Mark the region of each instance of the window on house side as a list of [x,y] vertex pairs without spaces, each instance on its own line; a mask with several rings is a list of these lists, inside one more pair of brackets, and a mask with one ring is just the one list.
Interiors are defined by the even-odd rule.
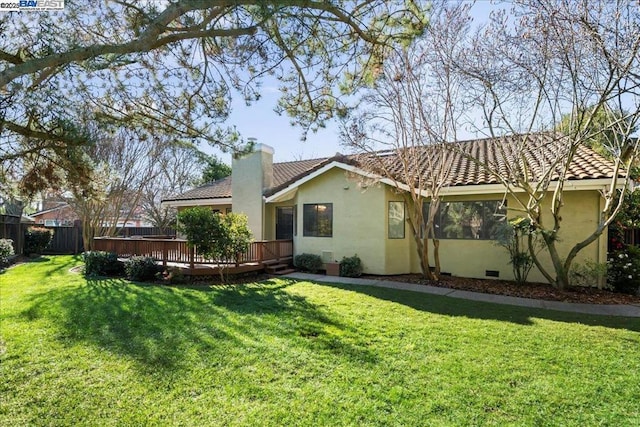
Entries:
[[303,235],[309,237],[332,237],[333,227],[333,212],[332,203],[325,203],[321,204],[303,204]]
[[[497,227],[506,217],[506,208],[501,201],[495,200],[487,201],[441,202],[435,217],[434,226],[436,238],[441,239],[493,240],[495,240],[495,235]],[[423,206],[423,212],[426,218],[429,206],[426,202]]]
[[405,206],[404,202],[390,201],[388,207],[388,239],[405,239]]

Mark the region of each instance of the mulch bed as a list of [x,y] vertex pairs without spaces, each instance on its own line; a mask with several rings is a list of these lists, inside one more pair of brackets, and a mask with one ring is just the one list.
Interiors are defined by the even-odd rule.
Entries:
[[445,276],[438,281],[430,281],[417,274],[385,276],[366,275],[362,278],[389,280],[462,290],[493,294],[552,301],[558,301],[576,303],[601,304],[640,304],[640,296],[618,293],[594,288],[574,287],[561,291],[554,288],[550,284],[536,283],[529,283],[525,285],[520,285],[510,281],[487,279],[477,279]]

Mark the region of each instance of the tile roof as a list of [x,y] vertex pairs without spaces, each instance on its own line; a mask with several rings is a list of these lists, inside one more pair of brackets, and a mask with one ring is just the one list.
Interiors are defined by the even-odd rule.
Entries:
[[[450,143],[452,149],[445,152],[451,162],[451,169],[445,181],[447,186],[464,186],[502,183],[499,179],[488,171],[482,164],[489,165],[503,176],[515,177],[521,175],[528,169],[530,181],[537,181],[547,174],[552,180],[558,177],[558,170],[550,171],[553,160],[558,152],[567,148],[563,140],[550,133],[527,135],[513,135],[504,137],[480,139]],[[350,155],[346,156],[338,154],[334,157],[278,163],[274,163],[274,186],[265,190],[265,195],[271,195],[318,169],[334,161],[375,169],[371,154]],[[565,178],[571,180],[609,178],[613,175],[614,167],[613,163],[584,145],[577,150]],[[188,191],[174,198],[164,201],[190,200],[231,197],[231,176]],[[409,158],[413,162],[417,162],[423,179],[428,180],[434,169],[431,165],[435,165],[436,172],[440,161],[438,151],[429,146],[410,148],[413,152]],[[382,151],[377,153],[399,180],[402,175],[402,164],[396,151]]]
[[230,198],[232,189],[231,182],[231,176],[214,181],[187,191],[173,198],[163,199],[163,201],[177,201],[196,200],[216,198]]
[[[445,175],[445,186],[462,186],[492,184],[500,184],[501,180],[491,173],[489,169],[497,171],[501,177],[508,177],[511,182],[527,173],[529,182],[545,179],[558,179],[561,165],[553,165],[558,153],[568,150],[568,144],[563,138],[550,133],[528,135],[513,135],[505,137],[478,139],[447,144],[451,149],[442,154],[432,146],[425,146],[409,149],[414,151],[409,158],[417,163],[416,167],[409,167],[408,170],[420,170],[421,178],[427,181],[433,176]],[[570,180],[609,178],[614,174],[614,164],[588,147],[579,146],[564,178]],[[402,163],[396,151],[388,151],[383,158],[389,171],[396,175],[396,179],[404,181]],[[375,170],[375,166],[369,156],[365,154],[355,157],[359,163],[368,169]],[[448,173],[441,167],[445,162],[441,158],[451,161],[451,167]]]
[[[266,192],[276,191],[282,186],[295,181],[318,167],[318,165],[324,165],[328,158],[314,159],[277,163],[273,164],[273,169],[274,186]],[[175,201],[196,200],[218,198],[230,198],[232,194],[231,176],[206,184],[188,191],[172,198],[165,199],[162,201]]]
[[274,163],[273,177],[274,179],[273,186],[268,192],[277,191],[276,189],[285,186],[293,182],[324,165],[332,158],[320,158],[318,159],[313,159],[278,163]]
[[[558,165],[552,164],[559,158],[558,154],[566,154],[569,148],[569,144],[565,137],[552,133],[541,133],[530,135],[513,135],[494,139],[490,138],[459,143],[465,152],[473,157],[481,159],[504,176],[515,176],[522,175],[526,169],[530,174],[529,181],[537,181],[547,176],[553,180],[558,178],[565,163]],[[569,180],[608,178],[612,177],[614,173],[614,164],[588,147],[581,144],[577,149],[564,177]],[[474,174],[461,178],[454,178],[460,175],[459,170],[465,166],[472,167],[465,156],[461,156],[460,163],[457,163],[452,175],[453,185],[487,184],[494,182],[498,182],[495,177],[488,175],[484,168],[475,164]]]

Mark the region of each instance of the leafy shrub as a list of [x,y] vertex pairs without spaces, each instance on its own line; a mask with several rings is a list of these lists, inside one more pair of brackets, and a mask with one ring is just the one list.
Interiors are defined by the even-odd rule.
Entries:
[[24,254],[28,256],[32,254],[41,254],[44,249],[48,246],[51,241],[53,237],[53,230],[43,228],[29,227],[25,233]]
[[185,276],[181,269],[174,267],[168,267],[160,276],[164,281],[170,284],[184,284],[189,282],[189,277]]
[[178,232],[185,234],[189,247],[197,247],[198,253],[206,258],[211,259],[216,257],[218,252],[216,246],[215,235],[219,234],[220,226],[220,220],[219,215],[214,213],[211,209],[204,207],[191,207],[178,212]]
[[10,257],[14,255],[13,242],[11,239],[0,239],[0,266],[8,263]]
[[294,265],[295,267],[307,272],[314,273],[322,269],[323,265],[322,259],[319,255],[304,253],[294,257]]
[[599,263],[589,260],[582,264],[573,263],[569,274],[570,284],[574,286],[593,287],[597,285],[599,281],[607,276],[607,264]]
[[635,294],[640,292],[640,247],[628,246],[626,248],[610,253],[607,264],[607,275],[608,283],[614,290],[618,292]]
[[189,246],[197,247],[198,253],[208,259],[217,259],[222,260],[235,258],[237,254],[246,252],[251,241],[251,233],[249,229],[246,215],[234,213],[223,215],[205,207],[194,207],[183,210],[178,213],[178,230],[186,235]]
[[124,271],[124,264],[118,260],[116,253],[100,251],[88,251],[83,254],[85,265],[84,273],[86,276],[105,275],[121,275]]
[[[223,214],[217,213],[206,207],[193,207],[178,212],[178,231],[186,235],[188,246],[197,248],[197,252],[206,259],[212,259],[224,261],[237,261],[239,255],[247,251],[252,239],[246,215],[234,213]],[[220,276],[224,281],[224,269],[220,268]]]
[[349,277],[358,277],[362,275],[363,269],[361,259],[356,255],[349,257],[344,257],[340,263],[340,276]]
[[500,222],[496,227],[494,231],[496,238],[496,244],[505,248],[509,253],[514,279],[518,284],[522,284],[526,283],[529,273],[534,265],[534,258],[529,251],[528,242],[530,236],[533,240],[533,246],[537,253],[541,249],[541,244],[538,240],[538,236],[534,234],[534,230],[529,219],[521,217],[516,217],[504,222]]
[[235,258],[240,254],[244,253],[247,251],[252,240],[252,235],[248,225],[248,220],[247,215],[235,213],[228,213],[222,216],[222,221],[224,229],[223,235],[218,237],[219,241],[218,244],[222,246],[222,254],[227,258]]
[[124,267],[127,278],[131,280],[142,281],[148,281],[156,278],[156,274],[160,271],[154,259],[150,257],[134,256],[125,261]]

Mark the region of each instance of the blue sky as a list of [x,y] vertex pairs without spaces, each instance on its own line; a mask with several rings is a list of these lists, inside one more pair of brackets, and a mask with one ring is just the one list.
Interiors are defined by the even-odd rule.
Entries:
[[[240,95],[234,96],[233,111],[226,123],[227,126],[235,126],[245,139],[249,137],[255,137],[258,143],[264,143],[274,148],[274,161],[278,162],[332,156],[338,152],[347,153],[346,148],[341,146],[339,136],[339,126],[337,122],[328,122],[326,128],[320,130],[316,133],[309,132],[306,141],[301,141],[302,130],[298,127],[292,127],[288,116],[280,116],[274,111],[279,95],[276,81],[270,82],[266,80],[263,84],[262,98],[248,107]],[[475,22],[480,23],[486,20],[491,10],[500,7],[504,7],[505,3],[486,0],[479,0],[473,5],[472,14]],[[221,153],[217,150],[210,147],[202,147],[206,152],[218,155],[225,163],[230,163],[231,155]],[[460,134],[464,138],[472,138],[476,136],[472,134]]]
[[284,115],[280,116],[274,111],[279,95],[274,81],[274,86],[269,86],[265,84],[261,99],[248,108],[242,99],[234,99],[233,112],[227,123],[235,125],[244,138],[255,137],[258,143],[262,143],[272,146],[275,152],[274,156],[276,161],[285,161],[330,156],[345,150],[339,144],[339,134],[338,123],[334,121],[329,122],[326,128],[320,130],[316,133],[309,132],[306,141],[301,141],[302,131],[301,127],[294,127],[290,125],[290,118]]

